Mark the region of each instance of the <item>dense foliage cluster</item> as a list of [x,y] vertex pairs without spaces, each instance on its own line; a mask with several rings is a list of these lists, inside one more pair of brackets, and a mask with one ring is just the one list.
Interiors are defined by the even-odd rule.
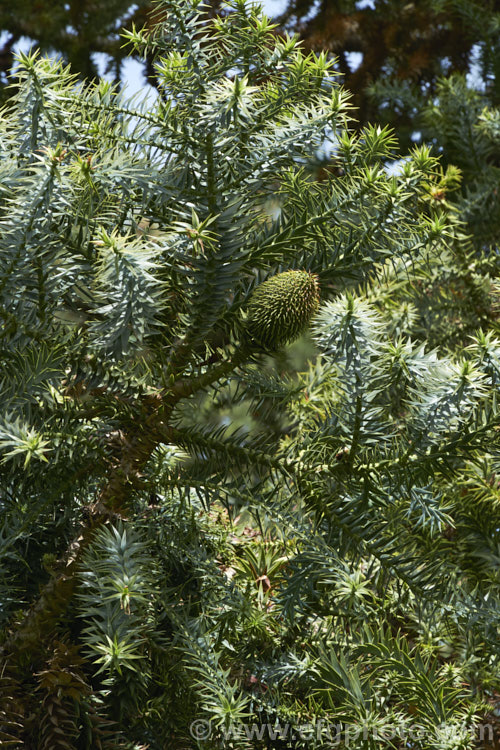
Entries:
[[[154,58],[162,95],[153,106],[127,99],[105,81],[83,84],[61,63],[33,54],[20,56],[18,89],[0,119],[0,571],[0,741],[7,746],[49,750],[91,748],[319,748],[333,746],[446,750],[494,746],[499,695],[500,525],[498,381],[500,377],[500,340],[495,337],[498,275],[495,188],[499,148],[497,109],[482,106],[458,79],[443,84],[431,120],[463,160],[466,119],[452,115],[459,100],[471,121],[467,136],[480,166],[462,193],[458,169],[423,145],[398,162],[394,135],[379,126],[354,127],[346,94],[327,55],[304,54],[295,39],[277,36],[258,8],[242,0],[231,0],[225,14],[212,19],[198,0],[161,0],[158,24],[126,35],[138,54]],[[259,333],[275,312],[278,292],[288,301],[285,336]],[[285,347],[312,316],[308,342]],[[305,288],[306,308],[292,309]],[[294,370],[306,345],[311,355]]]

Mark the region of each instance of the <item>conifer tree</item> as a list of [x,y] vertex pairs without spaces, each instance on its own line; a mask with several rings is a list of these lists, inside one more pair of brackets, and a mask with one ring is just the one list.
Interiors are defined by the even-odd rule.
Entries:
[[[496,392],[500,370],[500,341],[486,327],[456,351],[433,350],[425,336],[425,293],[409,301],[407,288],[422,289],[431,277],[445,279],[461,257],[464,230],[453,207],[433,197],[444,179],[442,168],[426,146],[414,149],[395,175],[386,166],[397,158],[394,135],[378,126],[355,129],[347,96],[325,55],[303,54],[295,38],[278,38],[258,7],[243,0],[230,0],[228,12],[214,20],[199,0],[161,0],[158,25],[126,34],[138,53],[154,57],[162,95],[154,105],[128,100],[108,82],[81,83],[62,62],[20,54],[18,90],[1,114],[0,275],[0,415],[1,598],[0,739],[6,746],[33,748],[321,748],[338,741],[352,747],[474,748],[483,745],[495,728],[498,689],[499,423]],[[285,373],[295,338],[309,325],[311,357],[299,376]],[[319,182],[314,178],[322,163],[330,165]],[[233,429],[240,414],[252,417]]]

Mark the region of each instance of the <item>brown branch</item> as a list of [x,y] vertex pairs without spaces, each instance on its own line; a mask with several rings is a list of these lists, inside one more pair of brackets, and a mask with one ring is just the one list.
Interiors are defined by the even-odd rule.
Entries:
[[167,439],[169,434],[168,422],[172,412],[178,402],[224,377],[251,355],[243,346],[227,361],[195,378],[179,380],[162,393],[143,402],[132,429],[121,434],[121,455],[108,481],[102,490],[95,504],[89,507],[86,521],[68,548],[55,573],[43,588],[36,602],[31,606],[15,629],[5,641],[0,652],[0,657],[19,664],[24,663],[23,654],[30,652],[31,658],[43,652],[44,644],[64,614],[74,593],[77,582],[76,572],[83,553],[93,539],[95,530],[114,518],[126,516],[131,493],[143,486],[142,472],[156,447]]
[[248,359],[251,353],[249,349],[243,346],[236,351],[232,358],[223,362],[216,367],[208,370],[204,373],[194,378],[188,378],[177,381],[165,394],[167,398],[173,398],[176,402],[180,399],[188,397],[194,393],[223,378],[235,369],[247,359]]

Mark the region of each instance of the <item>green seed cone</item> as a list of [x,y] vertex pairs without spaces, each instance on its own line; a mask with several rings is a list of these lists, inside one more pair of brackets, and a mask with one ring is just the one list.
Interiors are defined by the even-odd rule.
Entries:
[[274,351],[297,338],[304,330],[319,307],[319,290],[318,277],[314,274],[304,271],[288,271],[277,275],[260,284],[254,291],[249,301],[247,312],[246,331],[253,342],[270,351]]

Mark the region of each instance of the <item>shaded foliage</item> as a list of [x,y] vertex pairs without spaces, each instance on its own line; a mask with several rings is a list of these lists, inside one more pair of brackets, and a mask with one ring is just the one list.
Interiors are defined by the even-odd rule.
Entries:
[[[0,739],[17,747],[114,748],[323,747],[325,737],[302,732],[301,725],[341,723],[359,749],[408,746],[438,749],[480,747],[479,728],[496,731],[498,704],[499,371],[500,343],[495,333],[492,241],[465,232],[466,193],[462,203],[447,200],[460,175],[421,145],[400,162],[394,135],[382,126],[354,124],[347,95],[327,55],[304,54],[294,39],[278,36],[256,7],[236,0],[221,17],[210,18],[198,0],[163,0],[157,25],[125,34],[138,53],[154,58],[161,94],[152,106],[128,99],[106,81],[83,84],[63,63],[34,54],[19,56],[18,90],[1,114],[0,271],[0,414],[1,602]],[[248,312],[272,277],[298,269],[317,275],[322,302],[310,325],[308,360],[297,374],[292,366],[293,346],[269,355],[247,335]],[[474,135],[495,151],[497,110],[492,106],[480,113]],[[477,289],[477,304],[465,306],[452,281]],[[200,719],[210,732],[202,737],[193,727]],[[446,86],[438,112],[447,118]]]

